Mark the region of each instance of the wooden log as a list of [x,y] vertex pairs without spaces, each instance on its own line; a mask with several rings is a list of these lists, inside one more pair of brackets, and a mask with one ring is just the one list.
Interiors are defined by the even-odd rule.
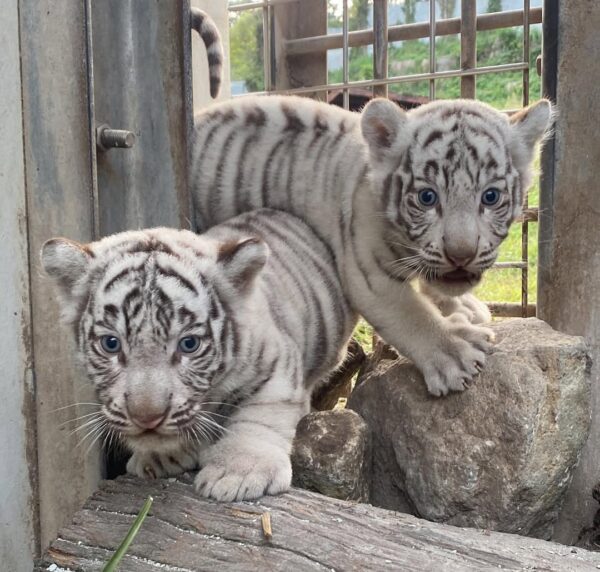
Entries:
[[[298,489],[277,497],[263,497],[260,501],[223,504],[199,498],[195,493],[189,475],[181,479],[145,481],[128,477],[102,483],[101,487],[75,516],[71,525],[64,527],[35,570],[67,568],[72,571],[99,572],[123,538],[147,496],[153,496],[154,502],[150,513],[124,559],[120,569],[135,572],[162,570],[184,572],[195,570],[354,571],[372,570],[435,571],[498,570],[590,571],[600,569],[600,554],[540,540],[481,530],[460,528],[424,521],[409,515],[384,510],[368,505],[333,499]],[[271,536],[265,535],[262,514],[270,512]]]

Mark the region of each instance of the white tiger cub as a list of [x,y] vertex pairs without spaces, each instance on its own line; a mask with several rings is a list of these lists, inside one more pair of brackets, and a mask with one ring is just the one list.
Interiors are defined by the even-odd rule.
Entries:
[[[496,259],[498,247],[521,210],[523,197],[532,179],[530,170],[536,142],[542,139],[550,121],[551,105],[544,99],[509,118],[485,104],[467,100],[433,102],[407,113],[385,99],[370,101],[361,115],[305,98],[273,96],[242,98],[213,106],[196,116],[191,182],[197,222],[204,229],[247,210],[264,206],[285,210],[303,219],[332,250],[343,287],[354,309],[368,320],[380,336],[414,361],[423,373],[429,391],[436,396],[465,388],[482,366],[491,343],[491,330],[476,324],[490,317],[486,308],[469,293]],[[409,283],[412,277],[420,278],[428,297],[416,291]],[[446,319],[431,301],[451,312],[459,311]]]
[[224,501],[250,499],[287,490],[291,481],[290,449],[297,422],[309,409],[309,398],[313,386],[339,364],[356,319],[342,292],[331,252],[302,221],[280,211],[265,209],[244,214],[199,236],[189,231],[163,228],[119,233],[84,246],[62,238],[48,240],[42,250],[43,267],[58,285],[64,318],[73,325],[78,347],[101,404],[101,430],[117,435],[133,452],[127,470],[140,476],[163,477],[201,466],[194,484],[202,495]]

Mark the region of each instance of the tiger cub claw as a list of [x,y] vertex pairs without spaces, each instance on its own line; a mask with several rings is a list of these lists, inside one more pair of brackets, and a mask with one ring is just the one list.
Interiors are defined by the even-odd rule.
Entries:
[[453,315],[446,321],[448,338],[442,341],[439,348],[433,350],[427,363],[422,370],[429,393],[435,396],[447,395],[451,391],[462,391],[472,384],[479,373],[484,367],[487,356],[491,352],[494,335],[491,329],[469,323],[464,315]]

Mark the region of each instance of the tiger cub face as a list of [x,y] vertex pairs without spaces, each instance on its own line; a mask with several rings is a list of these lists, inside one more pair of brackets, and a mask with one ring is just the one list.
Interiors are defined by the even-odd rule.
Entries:
[[469,100],[437,101],[406,113],[393,103],[383,99],[371,101],[362,114],[361,129],[369,148],[373,181],[381,199],[381,208],[389,225],[388,240],[390,248],[398,257],[393,269],[403,278],[418,276],[445,293],[453,295],[463,294],[478,283],[484,270],[492,266],[497,256],[499,246],[508,233],[509,226],[521,212],[524,195],[532,179],[531,168],[536,143],[542,139],[550,123],[551,107],[548,101],[543,100],[509,117],[482,103]]
[[250,295],[254,278],[267,260],[267,246],[255,238],[223,244],[187,232],[163,228],[143,231],[120,233],[85,246],[59,237],[46,242],[42,250],[42,262],[45,270],[58,284],[64,317],[74,328],[79,351],[96,390],[104,417],[103,429],[122,437],[133,450],[169,451],[184,439],[197,440],[218,435],[204,410],[206,405],[219,391],[219,380],[227,373],[240,338],[248,334],[232,317],[234,307]]

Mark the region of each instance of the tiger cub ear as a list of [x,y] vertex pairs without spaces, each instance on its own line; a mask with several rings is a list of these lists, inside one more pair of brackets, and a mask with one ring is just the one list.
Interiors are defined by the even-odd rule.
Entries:
[[397,139],[407,120],[407,115],[398,105],[386,99],[381,98],[377,98],[368,103],[362,112],[361,123],[361,131],[370,149],[371,154],[376,157],[384,156],[390,151]]
[[532,158],[535,144],[543,139],[548,132],[553,120],[553,112],[551,103],[547,99],[543,99],[512,115],[509,119],[509,121],[517,138],[525,147],[525,152],[528,152]]
[[73,288],[78,279],[86,272],[90,261],[94,256],[91,250],[85,245],[63,238],[54,238],[45,242],[41,251],[41,259],[42,265],[45,271],[58,285],[62,295],[68,299],[71,297]]
[[258,274],[263,268],[268,258],[268,247],[262,240],[256,237],[249,237],[238,240],[234,240],[225,242],[220,245],[218,250],[217,259],[218,264],[222,266],[223,272],[236,288],[243,290],[250,286]]

